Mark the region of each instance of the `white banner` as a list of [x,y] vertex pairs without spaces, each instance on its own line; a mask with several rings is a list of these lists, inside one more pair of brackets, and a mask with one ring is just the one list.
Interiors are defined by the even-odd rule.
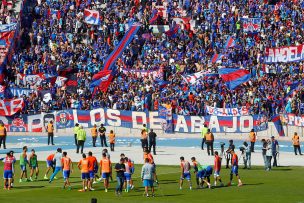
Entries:
[[222,116],[242,116],[249,115],[249,113],[248,109],[244,106],[240,108],[215,108],[217,107],[206,106],[206,111],[209,115]]

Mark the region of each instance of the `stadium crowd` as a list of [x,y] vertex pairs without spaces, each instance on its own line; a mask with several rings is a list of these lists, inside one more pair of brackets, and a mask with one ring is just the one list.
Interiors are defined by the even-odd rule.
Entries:
[[[166,0],[168,18],[159,16],[155,24],[173,26],[173,17],[189,17],[196,22],[194,28],[187,22],[173,38],[163,33],[154,34],[149,26],[149,21],[155,10],[155,5],[162,5],[164,1],[136,0],[105,0],[101,1],[61,0],[38,0],[27,18],[33,21],[25,28],[20,50],[14,53],[11,64],[7,68],[7,87],[30,88],[34,90],[50,90],[53,98],[46,103],[40,94],[32,94],[24,96],[26,105],[23,113],[46,111],[71,108],[87,110],[100,107],[134,111],[157,110],[160,103],[171,103],[174,113],[185,115],[206,115],[205,105],[219,107],[247,107],[251,114],[265,114],[269,116],[281,112],[304,114],[304,97],[302,85],[303,77],[303,62],[264,64],[265,47],[278,47],[303,44],[304,18],[304,0],[283,1],[270,5],[266,0],[174,0]],[[106,93],[92,94],[89,87],[92,80],[92,76],[102,68],[106,58],[119,42],[132,22],[142,23],[141,29],[116,63],[118,71]],[[233,90],[229,90],[219,76],[207,77],[192,85],[188,84],[182,76],[201,71],[216,73],[219,67],[237,67],[250,70],[252,79]],[[69,90],[68,86],[59,87],[49,78],[33,85],[22,79],[20,73],[26,75],[43,74],[67,76],[66,74],[75,73],[77,80],[77,92]],[[240,19],[245,16],[262,18],[261,31],[256,34],[243,33],[243,25]],[[85,8],[98,10],[100,14],[101,24],[96,26],[84,23],[83,17]],[[223,48],[229,35],[235,39],[235,45],[227,49]],[[209,62],[215,53],[224,53],[224,57],[215,63]],[[293,94],[286,96],[295,82],[300,82],[299,88]],[[159,84],[161,80],[169,83],[165,87]]]

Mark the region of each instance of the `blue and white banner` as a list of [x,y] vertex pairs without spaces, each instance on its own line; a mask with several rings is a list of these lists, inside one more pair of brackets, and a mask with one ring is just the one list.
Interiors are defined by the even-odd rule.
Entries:
[[302,45],[299,45],[295,46],[291,46],[272,48],[266,48],[265,53],[265,63],[267,64],[283,62],[285,63],[288,62],[295,62],[304,60],[304,46]]
[[[99,125],[102,123],[106,126],[124,127],[129,128],[141,129],[143,124],[147,124],[147,127],[151,129],[163,129],[163,119],[160,117],[158,112],[147,112],[123,111],[100,108],[88,111],[75,109],[71,110],[57,111],[49,113],[45,113],[34,115],[22,115],[21,117],[7,116],[0,116],[0,119],[5,125],[9,131],[36,132],[42,132],[45,127],[50,120],[54,121],[56,129],[60,129],[73,128],[76,123],[78,123],[86,128],[91,128],[95,124]],[[174,132],[196,133],[201,132],[202,125],[206,124],[215,133],[241,133],[250,132],[252,128],[256,131],[262,131],[268,129],[268,123],[266,117],[262,115],[232,116],[203,116],[205,117],[197,116],[187,116],[172,114],[171,126],[173,131]]]
[[36,91],[34,90],[29,89],[25,88],[15,88],[11,87],[7,89],[7,91],[8,97],[12,97],[16,96],[17,97],[21,97],[25,95],[25,96],[29,96],[30,93],[36,93]]
[[220,108],[208,106],[206,106],[205,111],[206,109],[206,113],[210,114],[208,115],[223,116],[242,116],[247,115],[249,114],[249,110],[244,106],[239,108]]
[[12,23],[10,24],[4,24],[0,25],[0,32],[8,32],[14,30],[16,30],[17,27],[17,23]]

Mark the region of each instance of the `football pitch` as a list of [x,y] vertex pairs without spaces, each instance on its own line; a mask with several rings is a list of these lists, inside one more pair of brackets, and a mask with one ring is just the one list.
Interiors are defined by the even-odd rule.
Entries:
[[[50,185],[47,180],[43,180],[45,169],[45,162],[40,162],[40,174],[38,180],[33,182],[25,182],[19,183],[20,169],[17,161],[15,166],[16,170],[14,187],[11,191],[0,189],[0,201],[8,203],[20,202],[41,203],[55,203],[59,202],[80,203],[90,203],[92,198],[96,198],[98,202],[122,202],[126,203],[130,202],[184,202],[274,202],[304,202],[304,194],[303,190],[304,176],[304,167],[278,167],[269,172],[264,171],[262,167],[253,167],[251,170],[239,169],[240,176],[244,184],[242,187],[237,187],[237,181],[234,177],[234,184],[229,187],[215,187],[212,189],[196,189],[195,177],[192,172],[193,189],[189,190],[188,184],[186,181],[182,190],[179,189],[178,183],[180,175],[180,170],[178,166],[157,166],[157,171],[159,184],[156,188],[156,197],[150,197],[148,198],[143,196],[144,190],[140,178],[141,165],[136,165],[135,172],[133,176],[135,188],[128,193],[123,192],[122,196],[118,197],[114,194],[116,183],[115,179],[116,175],[113,172],[113,177],[114,181],[110,183],[110,188],[107,194],[104,190],[103,183],[98,183],[94,185],[95,191],[87,192],[78,192],[81,187],[80,171],[74,166],[74,171],[71,175],[72,190],[62,189],[63,181],[61,173],[57,175],[58,179],[53,181]],[[222,169],[221,173],[224,184],[228,182],[230,170]],[[0,175],[3,176],[3,163],[0,164],[1,170]],[[211,183],[213,184],[213,177],[211,177]],[[3,182],[0,186],[3,187]]]

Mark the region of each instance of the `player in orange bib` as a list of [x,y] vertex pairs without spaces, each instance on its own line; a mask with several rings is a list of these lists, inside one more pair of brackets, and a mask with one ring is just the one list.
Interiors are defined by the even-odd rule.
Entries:
[[78,191],[83,192],[85,192],[88,187],[89,177],[89,169],[90,167],[88,159],[87,159],[85,154],[82,155],[83,159],[79,161],[78,166],[79,170],[81,170],[81,175],[83,183],[83,189]]
[[143,159],[145,162],[145,159],[149,159],[149,163],[152,164],[154,164],[154,159],[152,155],[148,149],[146,148],[144,148],[144,152]]
[[98,171],[98,165],[97,160],[95,156],[94,157],[91,151],[88,153],[88,158],[87,158],[89,162],[89,175],[90,179],[89,184],[89,188],[92,192],[94,190],[92,186],[95,176],[96,171],[96,167]]
[[105,192],[109,191],[108,190],[109,184],[109,179],[111,171],[111,167],[112,168],[110,159],[108,159],[106,153],[103,153],[102,156],[102,158],[100,162],[100,174],[104,181]]
[[230,152],[232,156],[231,163],[232,168],[231,166],[230,182],[226,185],[229,186],[231,186],[231,182],[233,178],[234,173],[238,179],[238,185],[239,187],[243,185],[239,175],[238,172],[238,157],[236,153],[235,154],[234,150],[233,150]]
[[47,180],[48,180],[48,177],[47,176],[51,168],[52,169],[54,173],[54,161],[53,163],[54,155],[56,154],[52,154],[48,156],[46,160],[47,165],[47,169],[45,173],[44,179]]
[[70,177],[70,173],[72,173],[73,169],[73,165],[71,160],[68,156],[67,158],[67,152],[63,152],[63,155],[62,160],[61,158],[63,172],[64,184],[63,188],[66,188],[64,187],[68,186],[68,190],[71,190],[71,187],[69,179]]
[[[144,153],[143,157],[144,163],[146,159],[148,159],[150,164],[152,164],[154,167],[156,171],[156,167],[153,156],[152,155],[146,146],[145,148],[144,146]],[[155,174],[155,182],[158,183],[158,179],[156,173]]]

